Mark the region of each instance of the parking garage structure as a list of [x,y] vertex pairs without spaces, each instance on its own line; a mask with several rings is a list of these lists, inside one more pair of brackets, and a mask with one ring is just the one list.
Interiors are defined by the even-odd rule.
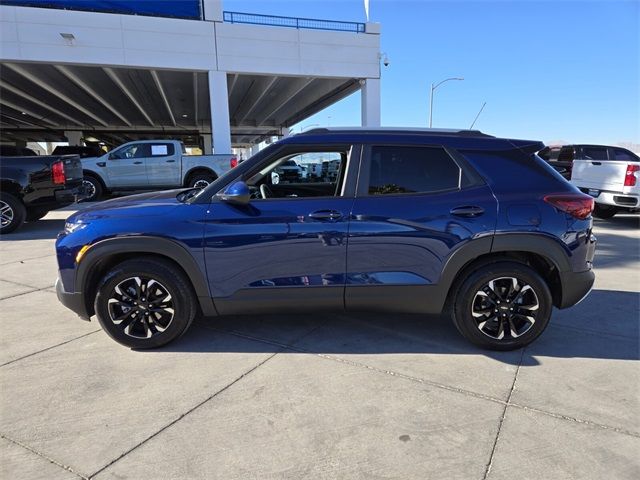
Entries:
[[195,0],[198,18],[165,18],[157,16],[33,7],[34,2],[4,1],[0,9],[2,39],[0,55],[0,141],[19,145],[28,141],[66,141],[75,146],[88,137],[114,146],[129,140],[145,138],[175,138],[201,144],[205,153],[228,154],[233,147],[250,147],[270,137],[287,135],[290,127],[356,91],[361,90],[362,126],[380,126],[380,24],[279,17],[224,11],[220,0]]

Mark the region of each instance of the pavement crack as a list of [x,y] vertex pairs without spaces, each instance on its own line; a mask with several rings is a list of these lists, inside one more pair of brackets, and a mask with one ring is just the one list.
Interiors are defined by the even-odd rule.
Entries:
[[[149,441],[168,429],[190,414],[221,394],[245,378],[284,350],[287,347],[283,345],[283,348],[273,353],[250,369],[244,372],[228,384],[197,404],[157,431],[129,449],[113,460],[92,474],[89,478],[93,478],[120,460],[145,444]],[[293,342],[297,342],[316,331],[323,325],[318,325],[296,338]],[[213,329],[218,331],[218,329]]]
[[102,330],[98,329],[93,331],[71,339],[31,353],[15,359],[9,361],[2,364],[0,364],[0,368],[5,366],[33,356],[50,350],[66,344],[70,343],[101,331]]
[[523,360],[526,348],[522,348],[520,357],[509,393],[499,422],[497,432],[493,444],[489,459],[483,476],[483,480],[487,479],[491,470],[497,446],[506,415],[516,384],[518,376]]
[[21,442],[16,440],[9,437],[4,434],[0,434],[0,438],[2,438],[13,444],[22,448],[38,456],[63,469],[71,473],[84,480],[88,480],[90,478],[76,471],[71,467],[60,462],[48,456]]
[[14,284],[15,285],[33,289],[28,291],[5,297],[0,298],[0,302],[1,301],[21,296],[40,291],[47,291],[54,286],[52,285],[47,286],[39,288],[3,279],[3,281]]

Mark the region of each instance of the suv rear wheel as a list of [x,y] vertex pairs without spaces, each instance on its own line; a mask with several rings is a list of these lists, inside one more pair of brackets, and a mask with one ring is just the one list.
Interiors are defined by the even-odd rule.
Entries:
[[552,309],[552,298],[547,284],[534,270],[525,265],[513,262],[500,262],[482,266],[461,282],[457,291],[453,304],[453,320],[456,327],[465,338],[481,347],[497,350],[511,350],[524,347],[537,338],[545,329],[549,321]]
[[162,346],[180,337],[188,328],[194,319],[197,310],[196,301],[190,283],[180,270],[167,262],[153,259],[129,260],[118,265],[108,272],[100,283],[94,305],[97,317],[101,326],[114,340],[128,347],[142,349]]

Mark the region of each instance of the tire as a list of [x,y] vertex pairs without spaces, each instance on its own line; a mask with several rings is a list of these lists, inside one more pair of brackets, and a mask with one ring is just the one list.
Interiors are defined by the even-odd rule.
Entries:
[[92,201],[96,201],[100,200],[104,193],[104,189],[101,182],[96,176],[90,175],[85,174],[83,178],[83,186],[87,192],[87,196],[81,200],[81,202]]
[[41,219],[49,213],[48,209],[45,210],[41,209],[31,208],[33,209],[28,209],[26,215],[26,221],[29,222],[34,222]]
[[614,206],[597,204],[596,202],[592,215],[596,218],[601,219],[609,219],[618,213],[618,209]]
[[[127,260],[117,265],[106,274],[100,283],[94,304],[96,315],[100,324],[107,334],[117,342],[130,348],[139,349],[156,348],[169,343],[183,335],[194,319],[197,311],[196,299],[189,281],[182,271],[168,262],[159,259],[150,258],[137,260]],[[148,285],[155,285],[156,290],[152,293],[154,300],[145,297]],[[156,314],[151,311],[154,305],[157,310]],[[109,303],[110,298],[117,301]]]
[[188,186],[192,188],[205,188],[217,178],[213,175],[208,173],[195,173],[189,177]]
[[26,215],[26,210],[22,202],[14,196],[8,193],[0,192],[0,211],[1,215],[0,226],[0,234],[5,234],[13,232],[24,223]]
[[[452,307],[452,318],[455,326],[464,337],[477,346],[494,350],[512,350],[524,347],[540,336],[548,324],[552,310],[552,297],[548,286],[538,273],[526,265],[514,262],[497,262],[480,267],[454,287],[455,296]],[[518,283],[516,289],[513,279]]]

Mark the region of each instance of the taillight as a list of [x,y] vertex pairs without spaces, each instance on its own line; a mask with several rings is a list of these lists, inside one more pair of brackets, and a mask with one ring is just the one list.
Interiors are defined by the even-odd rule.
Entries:
[[232,157],[230,161],[230,166],[231,168],[235,168],[238,164],[238,162],[237,157]]
[[564,212],[578,219],[585,219],[590,215],[594,208],[594,199],[587,195],[580,193],[572,193],[568,194],[552,194],[544,197],[544,201],[548,203],[559,210]]
[[59,161],[52,164],[52,180],[54,184],[64,184],[66,180],[64,169],[63,161]]
[[640,170],[640,165],[635,165],[629,164],[628,163],[625,177],[624,186],[635,186],[637,182],[637,178],[634,173]]

